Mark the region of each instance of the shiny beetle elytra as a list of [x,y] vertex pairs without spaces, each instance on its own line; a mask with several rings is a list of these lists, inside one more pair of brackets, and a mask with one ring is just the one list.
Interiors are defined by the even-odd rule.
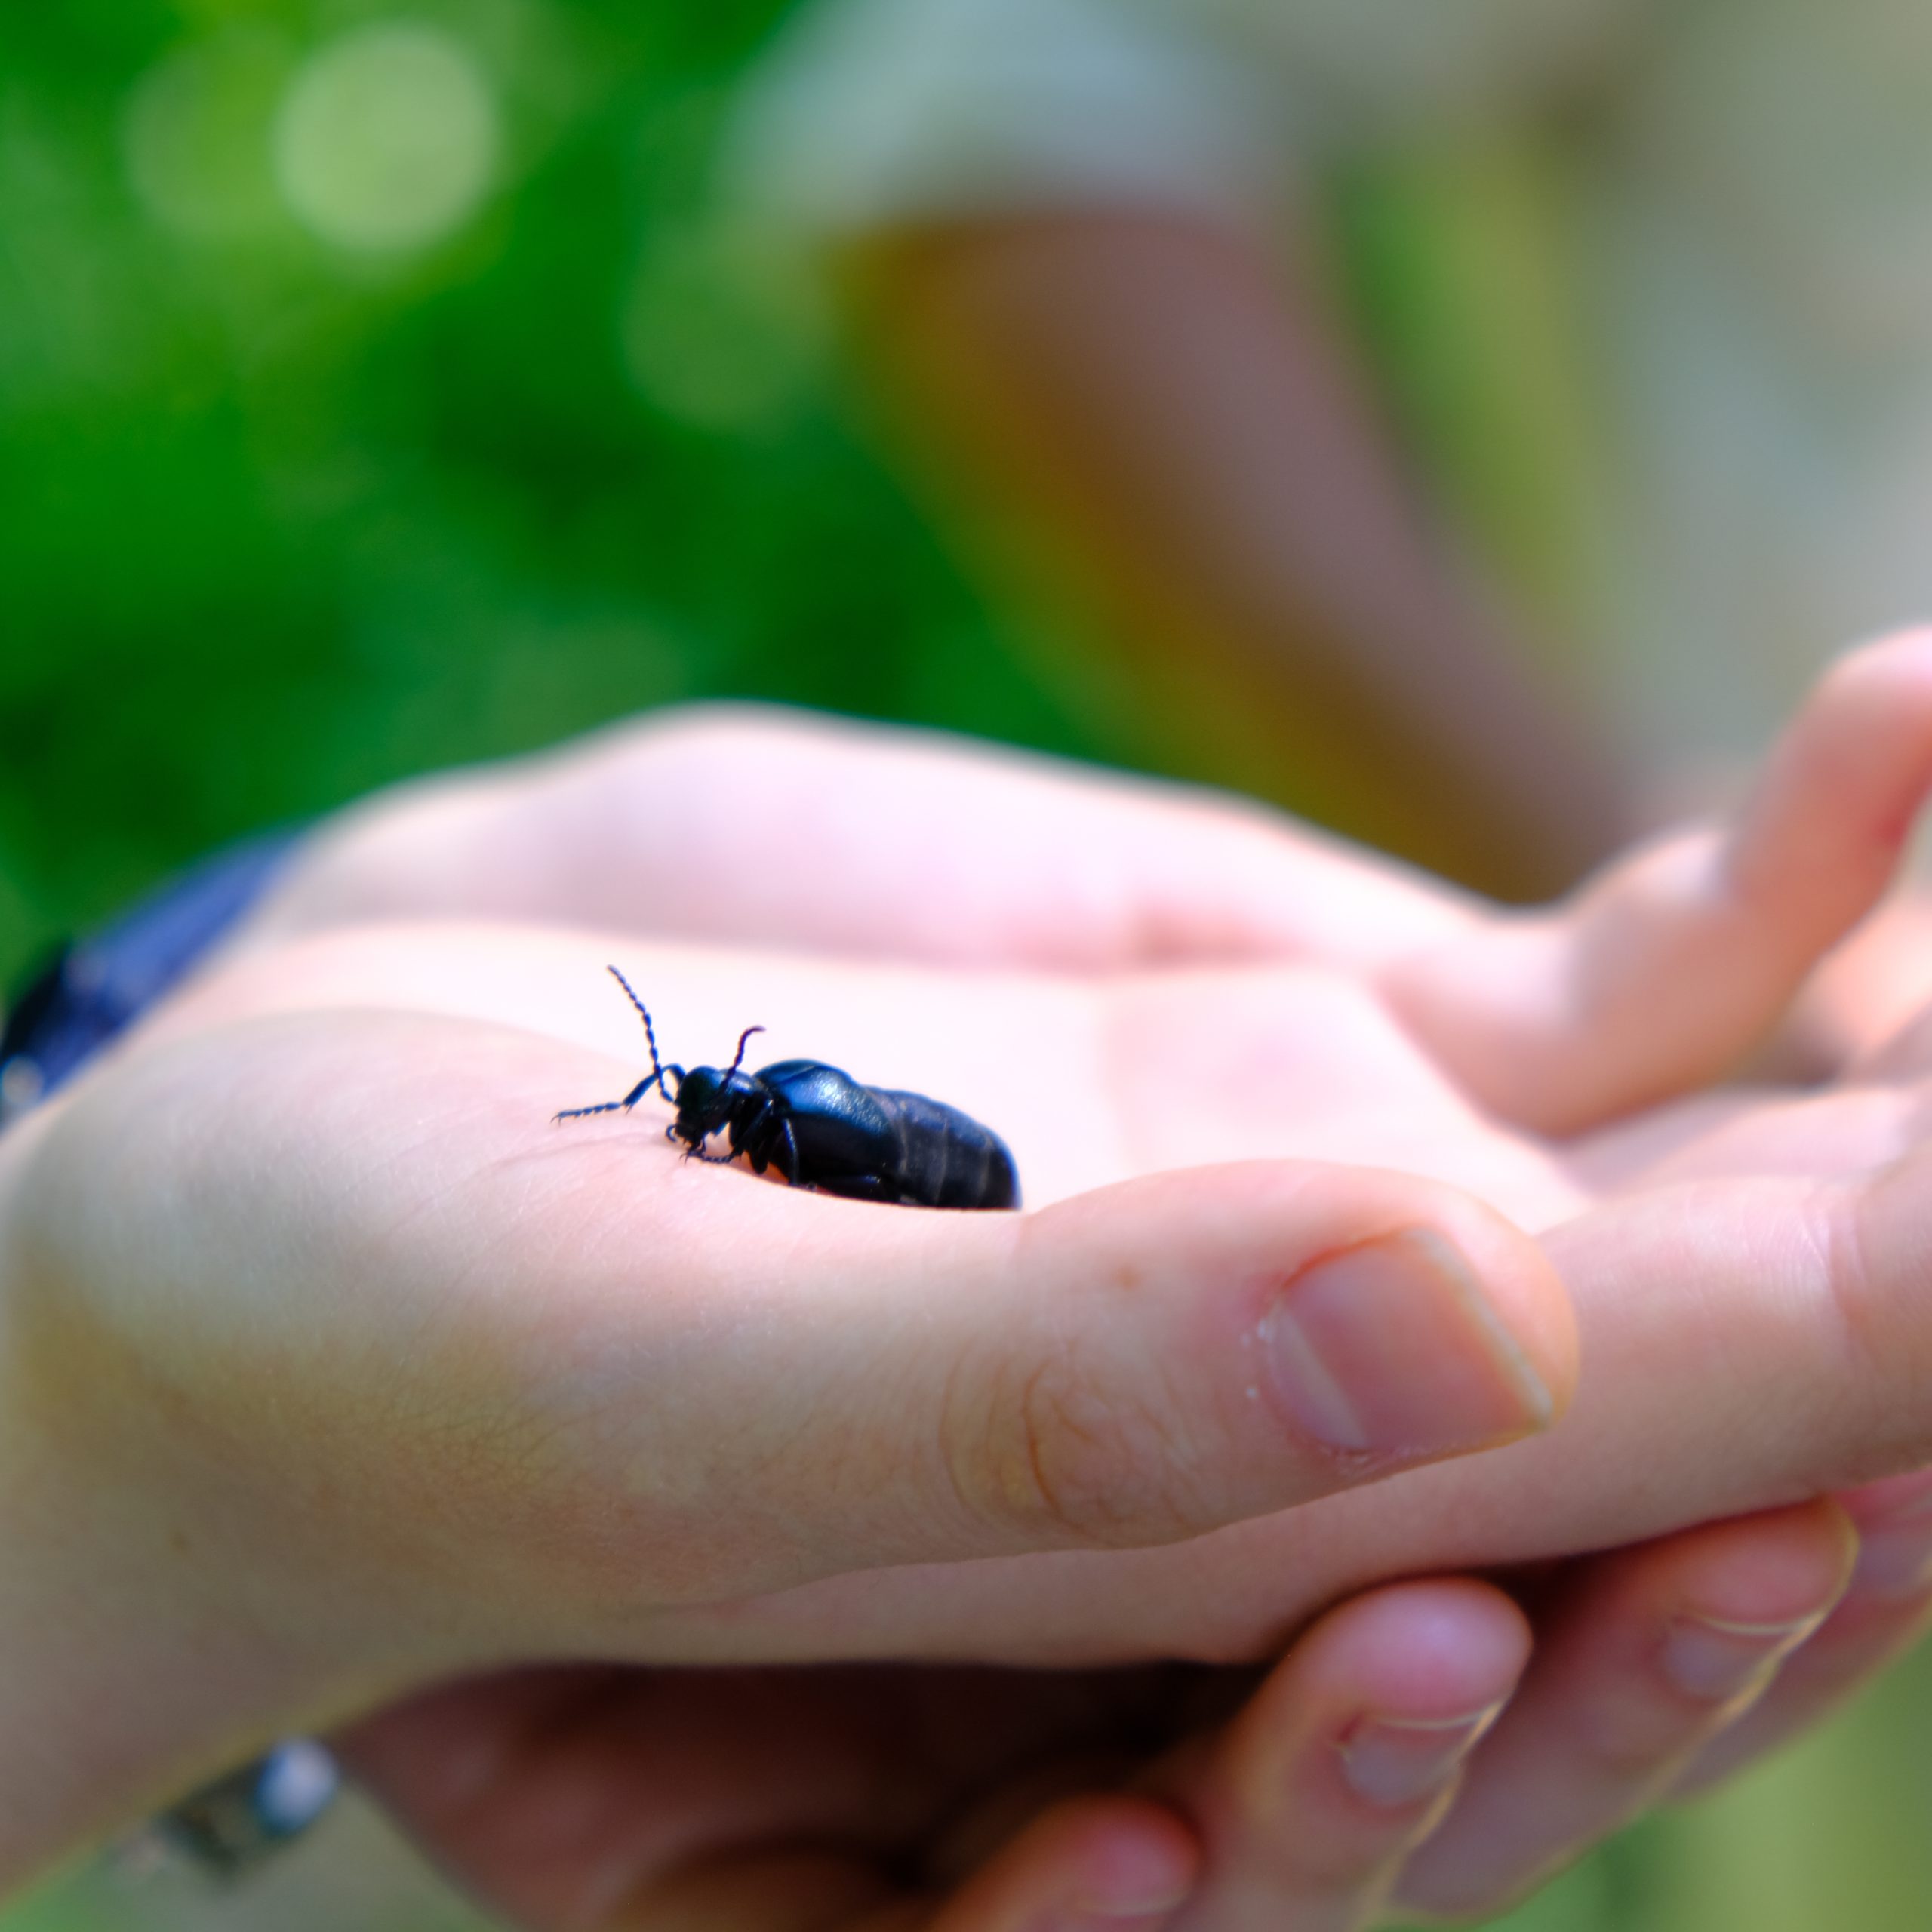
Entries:
[[[723,1164],[743,1154],[758,1174],[774,1168],[789,1184],[860,1200],[957,1209],[1011,1209],[1020,1206],[1020,1189],[1012,1155],[998,1135],[958,1109],[919,1094],[865,1086],[837,1068],[811,1060],[783,1060],[749,1073],[741,1070],[747,1041],[763,1027],[746,1029],[729,1068],[684,1068],[660,1061],[651,1015],[621,971],[608,968],[643,1020],[653,1069],[622,1100],[559,1112],[555,1121],[629,1110],[654,1087],[677,1109],[666,1137],[685,1143],[686,1155]],[[713,1156],[703,1151],[708,1138],[721,1131],[727,1134],[730,1153]]]

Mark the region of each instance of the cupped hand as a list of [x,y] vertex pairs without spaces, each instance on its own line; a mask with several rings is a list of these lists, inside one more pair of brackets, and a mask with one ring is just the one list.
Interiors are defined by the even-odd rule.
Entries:
[[[1469,901],[1230,801],[1057,773],[1046,764],[925,738],[758,712],[674,713],[506,775],[437,781],[366,808],[300,874],[269,921],[288,931],[385,912],[500,912],[899,955],[1101,971],[1274,956],[1326,964],[1382,999],[1464,1091],[1535,1121],[1585,1120],[1627,1106],[1632,1093],[1692,1084],[1747,1046],[1884,879],[1919,785],[1925,746],[1924,640],[1907,637],[1850,659],[1814,698],[1737,831],[1666,841],[1552,915],[1484,915]],[[1926,1582],[1915,1502],[1884,1484],[1850,1500],[1866,1538],[1857,1585],[1822,1632],[1801,1647],[1746,1722],[1729,1724],[1695,1774],[1705,1780],[1798,1727],[1911,1640],[1924,1621]],[[1628,1815],[1681,1764],[1687,1741],[1596,1774],[1585,1817],[1548,1796],[1574,1780],[1578,1727],[1546,1696],[1478,1761],[1478,1794],[1500,1757],[1514,1766],[1510,1818],[1540,1820],[1540,1857],[1508,1856],[1466,1806],[1435,1857],[1487,1874],[1466,1904],[1500,1902],[1550,1860]],[[1903,910],[1844,948],[1807,1002],[1801,1032],[1833,1060],[1887,1032],[1927,980]],[[1750,1545],[1726,1544],[1738,1580],[1752,1575]],[[1595,1585],[1565,1573],[1571,1606]],[[829,862],[814,869],[788,863],[801,848]],[[693,826],[683,808],[702,796],[708,808]]]
[[[640,1069],[636,1015],[601,969],[609,939],[453,924],[334,933],[243,963],[177,1008],[120,1068],[114,1106],[82,1091],[52,1126],[27,1226],[45,1226],[67,1203],[63,1269],[75,1282],[127,1284],[100,1318],[137,1327],[146,1372],[233,1335],[232,1299],[260,1279],[287,1279],[312,1361],[318,1324],[451,1323],[520,1401],[540,1398],[550,1458],[608,1537],[611,1444],[546,1420],[586,1405],[572,1379],[595,1365],[626,1417],[614,1442],[626,1467],[686,1469],[693,1414],[757,1413],[744,1463],[691,1493],[689,1515],[649,1525],[654,1546],[718,1547],[717,1498],[737,1501],[756,1561],[704,1576],[706,1602],[736,1595],[732,1615],[663,1605],[652,1638],[683,1657],[959,1656],[1032,1660],[1265,1656],[1312,1608],[1390,1574],[1544,1559],[1770,1506],[1932,1460],[1932,1426],[1915,1393],[1932,1358],[1932,1323],[1915,1291],[1932,1218],[1932,1150],[1919,1147],[1925,1076],[1908,1069],[1826,1094],[1736,1093],[1555,1145],[1483,1120],[1317,975],[1272,968],[1090,980],[936,972],[629,943],[624,964],[656,1004],[665,1048],[690,1063],[760,1019],[774,1058],[815,1051],[867,1081],[941,1094],[1007,1134],[1033,1204],[1020,1217],[887,1212],[681,1159],[655,1096],[628,1115],[551,1124],[555,1109],[626,1093]],[[227,1261],[164,1275],[151,1241],[112,1246],[98,1210],[82,1226],[79,1177],[144,1231],[189,1184],[145,1127],[169,1114],[248,1121],[251,1161],[209,1149],[189,1189]],[[1534,1224],[1576,1301],[1592,1370],[1563,1427],[1543,1440],[1312,1502],[1340,1479],[1533,1428],[1569,1372],[1561,1300],[1525,1244],[1473,1192]],[[259,1232],[325,1210],[408,1229],[407,1268],[381,1248],[360,1294],[330,1287],[341,1238],[263,1248]],[[888,1463],[934,1479],[912,1519],[880,1509],[873,1472]],[[960,1352],[981,1332],[999,1337],[983,1386],[1013,1396],[1014,1417],[991,1422]],[[772,1467],[766,1444],[832,1432],[850,1494],[804,1454]],[[808,1508],[832,1576],[786,1575]],[[304,1464],[352,1455],[361,1420],[345,1396],[338,1449],[298,1441]],[[663,1326],[703,1315],[715,1353],[663,1343]],[[1219,1057],[1207,1016],[1234,1012],[1243,1048]],[[1035,1526],[1001,1532],[959,1533],[1011,1508]],[[312,1177],[354,1158],[355,1187],[318,1188]],[[1358,1079],[1315,1077],[1342,1043]]]
[[1463,1761],[1511,1695],[1528,1647],[1522,1614],[1494,1588],[1468,1582],[1398,1584],[1329,1614],[1269,1673],[1168,1666],[1105,1672],[869,1668],[665,1672],[583,1669],[517,1673],[435,1690],[356,1726],[339,1744],[357,1774],[460,1881],[531,1927],[733,1928],[734,1932],[928,1927],[934,1932],[1100,1932],[1102,1927],[1232,1931],[1262,1922],[1289,1932],[1344,1932],[1374,1920],[1402,1857],[1442,1814]]
[[[642,1119],[553,1124],[558,1105],[607,1091],[612,1057],[569,1038],[612,1037],[606,1002],[634,1020],[586,941],[534,929],[340,935],[251,961],[202,988],[10,1134],[0,1160],[7,1520],[66,1524],[50,1560],[0,1591],[0,1614],[42,1629],[72,1601],[139,1613],[115,1643],[78,1624],[87,1694],[57,1670],[0,1678],[0,1736],[63,1735],[69,1757],[0,1823],[0,1866],[291,1724],[318,1724],[432,1678],[509,1660],[595,1656],[663,1663],[775,1658],[753,1606],[811,1580],[1022,1552],[1168,1541],[1546,1424],[1574,1373],[1567,1304],[1535,1246],[1491,1209],[1426,1180],[1283,1162],[1149,1176],[1015,1216],[880,1211],[687,1161]],[[887,1011],[930,1048],[919,978],[822,964],[809,980],[819,1017],[894,1046]],[[1065,989],[1014,983],[963,1004],[955,1052],[977,1022],[1046,1054],[1069,1015]],[[686,955],[676,1004],[694,1026],[741,992],[721,958]],[[543,1034],[474,1017],[479,1001],[515,1010],[532,991],[562,1000]],[[961,1655],[1042,1657],[1023,1620]],[[1083,1660],[1145,1653],[1078,1640]],[[1058,1137],[1051,1112],[1022,1136]]]
[[1817,1503],[1678,1536],[1567,1567],[1558,1600],[1537,1606],[1537,1655],[1522,1610],[1493,1586],[1465,1580],[1391,1584],[1326,1614],[1269,1670],[1170,1666],[1103,1672],[868,1668],[660,1672],[589,1667],[516,1672],[448,1686],[392,1706],[337,1740],[358,1776],[456,1878],[523,1925],[548,1927],[935,1928],[935,1932],[1097,1932],[1124,1925],[1152,1932],[1352,1932],[1404,1909],[1474,1909],[1509,1896],[1653,1798],[1705,1740],[1722,1732],[1838,1596],[1851,1554],[1847,1524],[1832,1505]]
[[[1338,1093],[1356,1103],[1331,1110],[1340,1135],[1324,1143],[1320,1151],[1401,1160],[1448,1174],[1503,1200],[1526,1218],[1548,1220],[1598,1192],[1620,1166],[1626,1177],[1653,1160],[1639,1137],[1593,1150],[1575,1171],[1523,1136],[1494,1131],[1467,1103],[1484,1097],[1484,1067],[1513,1064],[1530,1099],[1499,1091],[1492,1103],[1533,1118],[1549,1103],[1531,1091],[1567,1072],[1573,1086],[1595,1087],[1592,1105],[1612,1110],[1660,1077],[1654,1055],[1649,1069],[1607,1062],[1592,1044],[1606,1030],[1629,1033],[1633,1014],[1644,1020],[1647,1043],[1678,1041],[1672,1079],[1696,1077],[1698,1066],[1685,1063],[1682,1042],[1698,1032],[1674,1021],[1668,1003],[1632,998],[1632,989],[1648,983],[1653,995],[1684,991],[1682,964],[1708,965],[1707,980],[1723,978],[1726,954],[1749,953],[1771,964],[1725,1012],[1721,1053],[1743,1044],[1808,957],[1847,918],[1847,905],[1875,889],[1897,834],[1875,791],[1823,783],[1832,771],[1832,744],[1880,685],[1909,697],[1914,672],[1911,647],[1893,647],[1844,675],[1795,736],[1743,836],[1678,845],[1668,860],[1647,860],[1585,901],[1585,915],[1537,921],[1496,921],[1398,879],[1352,877],[1350,863],[1338,854],[1226,814],[1212,839],[1181,821],[1214,814],[1216,808],[1190,804],[1174,810],[1126,795],[1107,802],[1105,819],[1144,817],[1124,841],[1115,823],[1110,848],[1098,823],[1092,825],[1094,849],[1119,860],[1127,845],[1172,853],[1181,863],[1147,865],[1140,878],[1163,889],[1128,907],[1119,928],[1127,943],[1112,949],[1113,970],[1134,959],[1204,953],[1211,958],[1290,951],[1306,963],[1298,979],[1301,1024],[1285,1026],[1260,1001],[1262,1073],[1330,1074],[1328,1087],[1312,1080],[1308,1106],[1297,1124],[1292,1107],[1263,1109],[1258,1130],[1247,1094],[1222,1123],[1247,1152],[1276,1152],[1309,1131],[1310,1115]],[[1070,961],[1057,954],[1070,934],[1108,932],[1106,918],[1053,920],[1069,907],[1043,898],[1030,911],[1041,919],[1029,937],[1026,918],[1009,924],[1020,951],[1041,950],[1049,964],[1064,968]],[[1041,1168],[1050,1189],[1076,1186],[1103,1170],[1093,1142],[1042,1136]],[[1228,1041],[1210,1026],[1198,1031],[1209,1053],[1186,1069],[1214,1075],[1198,1088],[1183,1087],[1183,1103],[1198,1118],[1214,1105],[1232,1071]],[[1136,1117],[1131,1103],[1118,1112],[1152,1124],[1146,1135],[1125,1135],[1124,1164],[1189,1158],[1189,1134],[1161,1131],[1161,1116],[1143,1107]],[[1861,771],[1887,771],[1894,808],[1912,792],[1910,706],[1894,703],[1886,710],[1896,757],[1867,760]],[[804,937],[819,945],[848,945],[853,936],[838,923],[879,898],[876,879],[844,900],[838,892],[809,897],[809,909],[835,930],[808,930]],[[1233,1022],[1247,1017],[1236,974],[1175,989],[1215,1011],[1231,1007]],[[1284,899],[1260,897],[1242,910],[1241,894],[1226,894],[1230,879],[1265,872],[1276,895],[1292,878],[1309,888],[1289,915]],[[1790,835],[1793,801],[1824,804],[1823,837],[1797,848],[1795,872]],[[940,921],[919,943],[887,940],[888,949],[912,952],[949,943],[946,934],[985,930],[986,921],[969,919],[955,930]],[[1486,998],[1509,1005],[1514,1017],[1499,1034],[1507,1051],[1499,1053],[1480,1023]],[[1753,878],[1749,854],[1780,826],[1784,869],[1761,866]],[[1567,975],[1579,979],[1584,992],[1539,1003],[1528,995],[1562,986]],[[1115,986],[1117,1016],[1131,1026],[1137,987]],[[678,906],[677,880],[667,875],[652,895],[657,906]],[[291,918],[292,905],[315,884],[297,875],[291,900],[269,917]],[[901,874],[899,897],[916,921],[921,897]],[[715,874],[701,866],[686,869],[685,885],[717,884]],[[956,880],[941,866],[918,875],[940,877],[957,911]],[[1361,1093],[1347,1078],[1350,1056],[1371,1075]],[[453,976],[441,997],[476,1008],[478,994],[456,992]],[[1044,1150],[1071,1146],[1088,1161],[1056,1162]],[[1195,1131],[1192,1158],[1212,1158],[1216,1151]],[[1176,1015],[1182,1048],[1195,1044],[1183,1013]],[[1077,810],[1044,818],[1063,830],[1081,816]],[[1688,1143],[1698,1137],[1674,1122],[1665,1137]],[[1258,922],[1275,931],[1254,930],[1254,903],[1274,909]],[[1225,862],[1247,837],[1250,849],[1232,867]],[[1075,1059],[1064,1084],[1075,1084],[1087,1070]],[[1157,1071],[1176,1062],[1157,1051],[1148,1057]],[[1687,1008],[1694,1016],[1699,1004],[1694,971]],[[1334,918],[1353,893],[1356,903],[1348,918]],[[1694,1042],[1708,1060],[1712,1050],[1707,1036]],[[1454,1065],[1458,1045],[1465,1048],[1468,1066]],[[1028,775],[1020,788],[1038,789],[1042,780]],[[970,855],[987,848],[968,838],[963,846]],[[1210,847],[1220,850],[1223,863],[1209,866]],[[866,1077],[886,1079],[886,1072],[866,1066]],[[700,745],[706,731],[738,728],[696,727]],[[437,875],[447,881],[460,875],[445,866]],[[377,988],[373,997],[386,1004],[391,995]],[[484,993],[481,1007],[492,1010],[493,994]],[[1076,1024],[1075,1042],[1091,1034]],[[962,847],[954,823],[954,852]],[[1105,1150],[1118,1163],[1123,1149]],[[957,1100],[961,1091],[938,1088]],[[1147,813],[1164,824],[1144,823]],[[1472,973],[1470,961],[1487,963]]]
[[[164,1494],[198,1495],[197,1537],[275,1515],[272,1579],[329,1577],[337,1601],[257,1601],[249,1620],[359,1660],[350,1705],[494,1657],[595,1654],[674,1662],[888,1651],[1032,1657],[1268,1654],[1312,1607],[1376,1574],[1412,1569],[1495,1509],[1479,1478],[1414,1517],[1344,1518],[1329,1504],[1191,1544],[1173,1574],[1069,1576],[1069,1563],[1145,1564],[1129,1553],[898,1569],[838,1579],[843,1611],[805,1592],[718,1602],[718,1592],[783,1580],[786,1565],[902,1561],[928,1549],[851,1545],[913,1509],[915,1539],[941,1533],[946,1501],[989,1497],[983,1476],[928,1489],[923,1447],[949,1413],[918,1378],[966,1311],[1023,1355],[1032,1313],[1065,1314],[1068,1340],[1108,1334],[1159,1392],[1088,1380],[1113,1353],[1074,1355],[1024,1423],[1027,1476],[1086,1461],[1087,1481],[1015,1494],[1051,1519],[1031,1544],[1121,1542],[1204,1525],[1224,1507],[1174,1481],[1254,1456],[1253,1445],[1191,1434],[1188,1352],[1136,1319],[1202,1309],[1227,1270],[1229,1228],[1276,1167],[1195,1170],[1073,1198],[1033,1218],[1100,1215],[1131,1279],[948,1265],[952,1238],[1014,1231],[1026,1220],[868,1209],[681,1162],[650,1118],[549,1124],[546,1112],[630,1073],[546,1038],[432,1010],[549,996],[552,1023],[621,1042],[634,1022],[581,939],[453,928],[336,937],[238,970],[47,1118],[26,1229],[60,1340],[93,1345],[78,1411],[98,1456],[117,1423],[162,1406],[195,1423]],[[1831,1606],[1847,1554],[1839,1521],[1800,1526],[1798,1574],[1730,1545],[1580,1583],[1524,1687],[1531,1756],[1567,1743],[1570,1777],[1535,1783],[1557,1850],[1614,1822],[1682,1765],[1723,1712]],[[1168,1807],[1204,1847],[1191,1912],[1257,1884],[1367,1909],[1432,1806],[1364,1824],[1361,1863],[1337,1872],[1238,1774],[1201,1772]],[[800,964],[791,981],[810,1010],[909,1078],[971,1072],[974,1035],[931,1036],[929,977]],[[1638,1496],[1668,1512],[1671,1452],[1645,1463],[1628,1432],[1530,1491],[1530,1549],[1451,1548],[1446,1563],[1569,1549],[1577,1519]],[[1027,1900],[1074,1881],[1097,1833],[1168,1830],[1134,1809],[1051,1823],[987,1872]],[[1068,987],[1012,979],[980,1025],[1032,1046],[1066,1029]],[[1676,1620],[1709,1625],[1745,1668],[1737,1678],[1673,1685],[1655,1638]],[[691,1876],[691,1845],[622,1835],[578,1850],[630,1875],[639,1898]],[[646,976],[694,1013],[743,998],[726,958],[663,950]],[[891,1847],[840,1854],[851,1884],[883,1884],[943,1826],[958,1788],[944,1780]],[[1194,1188],[1217,1221],[1200,1278],[1164,1272],[1159,1229],[1183,1226]],[[1472,1794],[1524,1785],[1524,1733],[1508,1717],[1471,1768]],[[1564,1718],[1593,1696],[1598,1709],[1656,1713],[1604,1763]],[[1546,1863],[1552,1842],[1524,1833],[1480,1863],[1487,1881]],[[1001,1125],[1024,1124],[1020,1088],[973,1103]],[[1306,1168],[1323,1196],[1388,1178]],[[1278,1532],[1325,1512],[1322,1529],[1280,1561]],[[487,1890],[495,1884],[429,1817],[432,1840]],[[1157,1481],[1153,1526],[1133,1515],[1136,1469]],[[906,1629],[893,1635],[875,1612],[909,1583]],[[858,1229],[868,1241],[805,1269],[812,1247]],[[152,1238],[181,1202],[192,1205],[178,1251]],[[664,1587],[666,1552],[712,1568]],[[1309,1761],[1331,1767],[1337,1730],[1318,1727]],[[219,1131],[198,1079],[233,1097]],[[501,1706],[481,1690],[465,1694],[486,1730]],[[1722,1411],[1698,1419],[1712,1442],[1738,1433]],[[156,1475],[151,1429],[125,1446]],[[1346,1731],[1361,1705],[1320,1706]],[[1138,1617],[1134,1593],[1149,1592],[1164,1622]]]

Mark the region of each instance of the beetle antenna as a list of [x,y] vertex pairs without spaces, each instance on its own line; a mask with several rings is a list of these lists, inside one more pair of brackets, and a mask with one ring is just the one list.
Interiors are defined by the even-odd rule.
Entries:
[[606,968],[623,989],[642,1019],[653,1065],[652,1084],[657,1085],[666,1100],[675,1102],[675,1097],[664,1083],[668,1072],[677,1072],[681,1085],[682,1069],[674,1066],[668,1068],[660,1062],[650,1014],[622,972],[614,964]]
[[727,1078],[738,1070],[743,1060],[748,1041],[754,1035],[764,1032],[768,1029],[762,1026],[754,1026],[746,1029],[740,1038],[735,1056],[727,1072]]

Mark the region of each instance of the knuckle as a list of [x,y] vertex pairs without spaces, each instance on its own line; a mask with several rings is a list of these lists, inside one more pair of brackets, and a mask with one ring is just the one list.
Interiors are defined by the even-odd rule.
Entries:
[[1586,1713],[1577,1726],[1575,1747],[1579,1763],[1587,1768],[1595,1787],[1620,1798],[1629,1798],[1649,1787],[1660,1774],[1697,1743],[1715,1720],[1715,1707],[1697,1700],[1675,1698],[1654,1703],[1638,1700],[1629,1710]]
[[1184,1463],[1164,1420],[1143,1405],[1122,1401],[1097,1384],[1075,1349],[1064,1344],[1042,1360],[1003,1366],[986,1377],[975,1395],[955,1387],[946,1404],[944,1455],[955,1491],[969,1512],[1031,1542],[1105,1546],[1162,1540],[1190,1535],[1203,1527],[1174,1474]]

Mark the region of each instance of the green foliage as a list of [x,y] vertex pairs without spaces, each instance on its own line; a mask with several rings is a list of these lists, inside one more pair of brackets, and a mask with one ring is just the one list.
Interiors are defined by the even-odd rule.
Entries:
[[534,746],[637,707],[697,694],[745,694],[964,727],[1078,751],[1096,746],[1037,681],[851,426],[829,369],[812,291],[792,263],[715,216],[713,160],[732,75],[774,23],[775,0],[675,9],[586,0],[437,0],[411,8],[475,73],[497,130],[492,176],[448,229],[410,248],[361,249],[315,232],[291,209],[285,106],[306,71],[388,12],[352,0],[115,0],[0,11],[0,971],[210,844],[263,823],[303,818],[401,774]]

